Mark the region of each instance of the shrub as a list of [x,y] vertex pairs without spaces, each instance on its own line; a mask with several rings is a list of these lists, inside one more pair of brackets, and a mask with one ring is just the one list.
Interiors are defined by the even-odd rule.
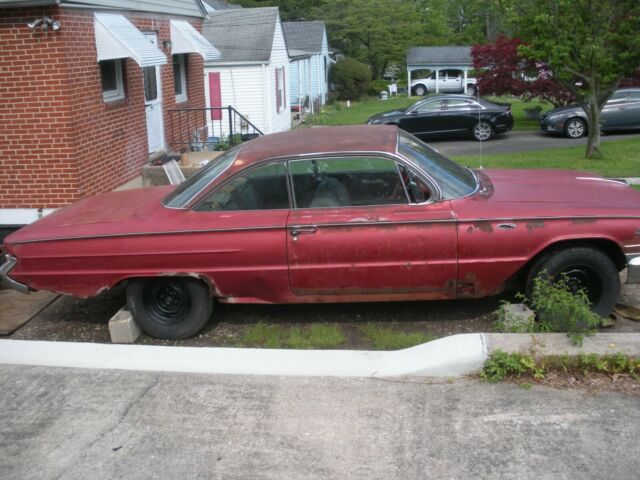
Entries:
[[344,100],[350,100],[359,99],[367,93],[371,78],[371,72],[367,65],[350,58],[346,57],[335,64],[330,71],[330,81],[334,84],[339,99]]
[[387,82],[383,80],[374,80],[370,82],[370,86],[368,90],[369,95],[378,97],[382,91],[388,91],[388,82]]

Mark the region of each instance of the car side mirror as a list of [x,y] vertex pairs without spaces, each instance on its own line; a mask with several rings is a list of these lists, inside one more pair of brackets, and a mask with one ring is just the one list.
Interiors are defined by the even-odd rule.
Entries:
[[409,111],[409,115],[413,116],[417,116],[418,112],[417,110],[414,110],[410,112]]

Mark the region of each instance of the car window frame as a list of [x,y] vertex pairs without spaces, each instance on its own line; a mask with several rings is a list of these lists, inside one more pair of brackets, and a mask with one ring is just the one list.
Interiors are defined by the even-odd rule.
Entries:
[[[194,212],[207,214],[224,212],[228,213],[233,212],[251,212],[292,210],[293,198],[292,185],[289,180],[290,176],[287,161],[283,162],[282,159],[264,159],[250,165],[236,172],[232,175],[223,179],[220,183],[216,183],[210,184],[198,194],[192,203],[187,208]],[[228,183],[234,180],[252,170],[277,163],[283,163],[284,167],[284,172],[287,188],[288,208],[266,209],[227,210],[218,210],[202,211],[197,209],[208,197],[209,195],[214,194],[217,190],[222,188]]]
[[431,103],[436,103],[439,101],[433,98],[430,98],[425,100],[421,103],[405,113],[410,114],[414,113],[418,114],[436,112],[440,111],[440,107],[436,108],[437,109],[432,109],[421,111],[420,108],[425,105]]
[[[396,170],[399,176],[404,189],[407,202],[400,204],[368,205],[322,207],[312,208],[304,207],[298,208],[295,202],[295,197],[293,187],[293,180],[291,177],[291,171],[289,168],[289,182],[292,206],[292,210],[316,210],[339,209],[365,209],[386,207],[409,206],[413,206],[424,205],[441,201],[441,193],[440,189],[435,182],[418,167],[397,153],[374,151],[361,151],[359,152],[329,152],[322,154],[307,154],[288,157],[283,157],[288,161],[301,160],[320,159],[371,156],[385,158],[393,161],[396,165]],[[419,203],[413,203],[410,199],[397,164],[401,164],[409,169],[431,189],[432,195],[428,201]]]

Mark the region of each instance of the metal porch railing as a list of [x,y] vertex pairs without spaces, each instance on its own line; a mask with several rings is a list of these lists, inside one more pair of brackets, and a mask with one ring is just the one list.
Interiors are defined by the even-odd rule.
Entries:
[[177,149],[186,149],[190,151],[219,150],[254,138],[264,133],[233,107],[222,107],[172,109],[168,110],[170,117],[170,144]]

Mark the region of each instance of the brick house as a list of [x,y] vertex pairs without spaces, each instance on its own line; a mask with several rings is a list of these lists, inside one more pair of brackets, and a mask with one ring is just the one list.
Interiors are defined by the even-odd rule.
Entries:
[[206,11],[200,0],[165,0],[143,1],[111,0],[0,0],[0,187],[0,229],[29,223],[52,210],[86,196],[112,190],[135,179],[150,156],[172,148],[167,142],[167,131],[171,128],[168,110],[178,108],[201,108],[205,106],[203,61],[219,59],[219,52],[200,34]]

